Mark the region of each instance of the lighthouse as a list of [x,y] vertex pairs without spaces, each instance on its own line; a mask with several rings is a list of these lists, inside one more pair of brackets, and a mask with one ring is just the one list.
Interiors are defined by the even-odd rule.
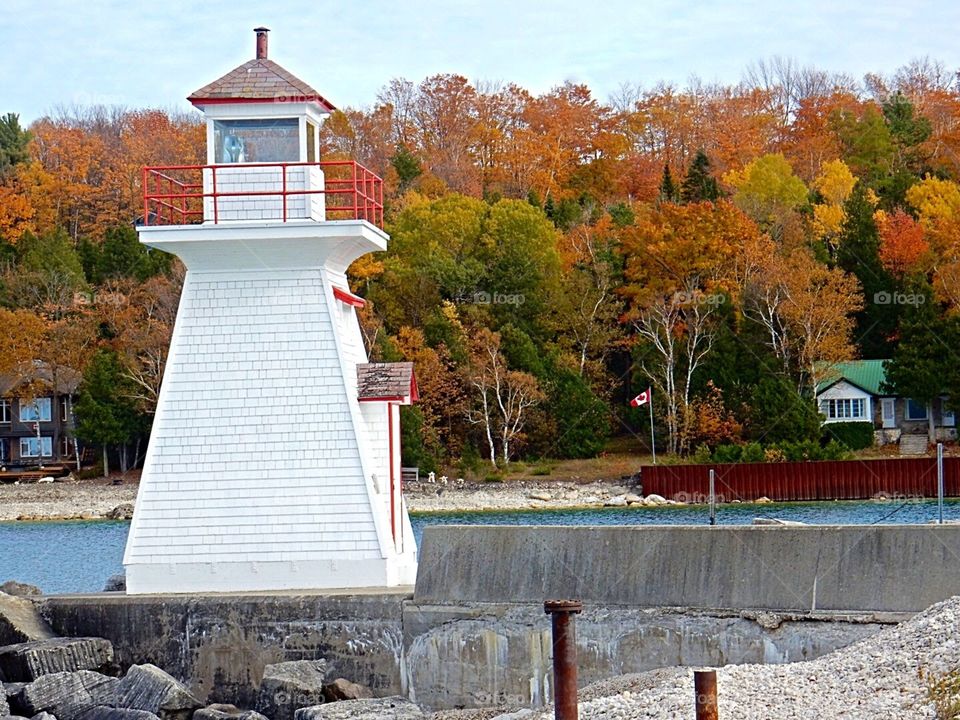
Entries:
[[319,156],[319,127],[334,108],[320,93],[268,58],[268,29],[256,28],[256,57],[188,96],[206,120],[207,164],[144,168],[144,215],[138,230],[141,243],[179,256],[187,270],[124,558],[128,593],[224,592],[381,587],[413,584],[416,571],[416,546],[400,486],[399,407],[417,401],[418,389],[410,363],[368,363],[357,314],[365,301],[350,291],[345,272],[352,261],[367,253],[386,250],[388,237],[382,228],[382,185],[379,178],[353,161],[324,161]]

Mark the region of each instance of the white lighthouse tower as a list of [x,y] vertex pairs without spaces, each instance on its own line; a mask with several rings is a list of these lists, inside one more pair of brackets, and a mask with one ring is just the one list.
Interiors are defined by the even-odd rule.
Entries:
[[333,107],[314,89],[268,59],[266,28],[257,28],[256,57],[188,98],[206,117],[208,150],[207,165],[144,169],[144,224],[139,228],[141,243],[178,255],[187,272],[124,559],[129,593],[319,589],[405,585],[415,580],[416,547],[400,487],[399,406],[418,399],[410,364],[368,364],[356,312],[364,301],[350,292],[344,272],[356,257],[386,248],[380,179],[354,162],[319,162],[319,126]]

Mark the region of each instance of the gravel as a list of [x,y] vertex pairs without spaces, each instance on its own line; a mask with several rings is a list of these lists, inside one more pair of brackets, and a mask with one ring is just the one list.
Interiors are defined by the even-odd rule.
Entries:
[[101,484],[91,482],[59,481],[47,484],[0,484],[0,521],[26,520],[81,519],[105,518],[116,506],[136,501],[137,485],[132,483],[119,485]]
[[[933,606],[912,619],[851,646],[810,661],[778,665],[748,665],[728,666],[717,670],[719,716],[723,720],[826,720],[834,718],[873,720],[907,720],[937,717],[926,697],[927,678],[960,668],[960,596]],[[624,676],[596,683],[580,691],[580,720],[694,719],[692,668],[669,668],[636,675]],[[526,720],[547,720],[554,715],[551,707],[528,715]]]

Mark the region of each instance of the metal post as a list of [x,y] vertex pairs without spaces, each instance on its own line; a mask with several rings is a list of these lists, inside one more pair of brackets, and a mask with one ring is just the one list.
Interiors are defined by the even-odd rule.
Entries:
[[579,614],[583,608],[582,602],[574,600],[556,600],[544,602],[544,611],[551,616],[552,625],[554,681],[555,720],[578,720],[577,683],[578,668],[577,663],[575,624],[572,615]]
[[694,671],[695,701],[695,720],[718,720],[717,691],[716,670]]
[[649,395],[648,401],[649,409],[650,423],[651,443],[652,461],[653,465],[656,465],[655,433],[654,422],[653,409],[652,392],[648,391]]
[[937,443],[937,469],[938,491],[938,508],[939,524],[943,524],[944,502],[944,484],[943,461],[943,442]]
[[712,467],[709,471],[709,508],[710,518],[709,522],[711,526],[716,525],[716,509],[715,486],[715,471]]

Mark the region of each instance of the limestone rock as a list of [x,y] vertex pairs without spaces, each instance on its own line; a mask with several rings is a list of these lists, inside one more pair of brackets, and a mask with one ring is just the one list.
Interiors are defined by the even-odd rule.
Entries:
[[0,592],[17,597],[39,597],[43,595],[42,591],[38,587],[28,584],[10,580],[0,585]]
[[266,665],[260,687],[256,710],[274,720],[293,720],[296,709],[325,702],[323,687],[326,674],[326,662],[322,660],[307,661],[303,660]]
[[650,493],[652,494],[647,495],[644,501],[646,505],[663,505],[667,504],[667,500],[662,496],[654,493]]
[[323,687],[323,692],[325,700],[329,702],[364,699],[373,697],[372,691],[366,687],[342,678],[338,678],[331,683]]
[[59,720],[79,720],[79,716],[88,710],[99,705],[112,704],[113,693],[119,681],[115,679],[87,670],[75,672],[62,672],[45,675],[24,686],[11,703],[12,708],[26,716],[32,716],[43,711],[51,712]]
[[55,716],[48,712],[44,711],[36,714],[29,720],[57,720]]
[[623,507],[627,505],[626,495],[617,495],[610,498],[604,501],[604,507]]
[[769,504],[773,502],[771,499],[765,496],[762,496],[754,501],[754,503],[759,504]]
[[550,501],[554,498],[549,492],[532,492],[527,495],[528,499],[544,501]]
[[159,720],[156,715],[148,711],[122,708],[117,708],[102,705],[91,708],[79,716],[78,720]]
[[752,525],[771,526],[805,526],[808,524],[798,521],[794,521],[775,518],[769,518],[757,517],[752,520]]
[[384,698],[352,700],[332,703],[299,709],[296,713],[294,720],[422,720],[425,716],[417,705],[402,697],[396,696]]
[[125,574],[120,573],[112,576],[107,580],[102,592],[125,592],[126,588],[126,583]]
[[3,694],[9,703],[13,697],[18,695],[22,688],[26,686],[27,683],[17,682],[3,682]]
[[156,666],[149,664],[131,666],[126,674],[117,684],[115,706],[133,710],[144,710],[157,716],[162,720],[190,720],[194,711],[202,707],[202,703],[180,682]]
[[4,717],[10,715],[10,709],[7,700],[6,693],[0,693],[0,717]]
[[643,498],[638,495],[632,493],[625,495],[625,500],[627,505],[641,504],[643,502]]
[[60,672],[71,672],[79,670],[109,670],[113,663],[114,655],[112,644],[107,640],[99,638],[54,638],[42,640],[37,640],[0,647],[0,671],[11,681],[29,682],[48,674]]
[[27,599],[6,594],[0,592],[0,645],[8,645],[16,643],[54,638],[56,634],[42,618],[33,602]]
[[124,503],[117,506],[107,513],[106,518],[114,520],[129,520],[133,518],[134,507],[133,503]]
[[193,720],[268,720],[264,715],[252,710],[242,710],[231,704],[212,704],[195,712],[193,716]]

